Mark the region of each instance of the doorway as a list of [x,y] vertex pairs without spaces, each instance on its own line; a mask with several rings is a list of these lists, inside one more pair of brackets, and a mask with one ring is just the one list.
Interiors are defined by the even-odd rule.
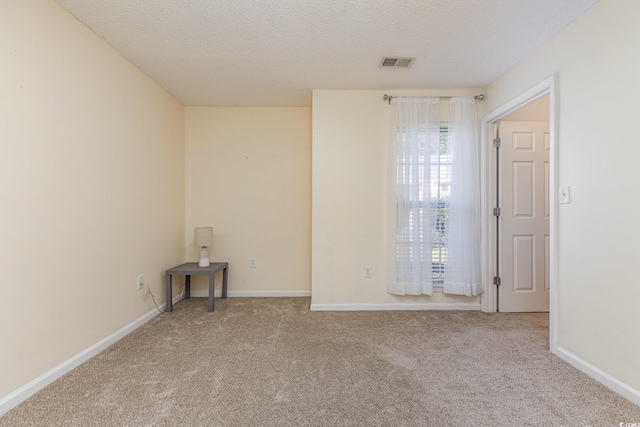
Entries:
[[[548,195],[548,248],[549,260],[545,268],[548,272],[547,286],[548,290],[550,335],[550,350],[554,353],[557,334],[556,326],[557,276],[557,190],[556,185],[558,173],[557,168],[557,157],[558,147],[556,135],[556,77],[552,76],[484,116],[481,121],[482,159],[482,186],[485,192],[482,199],[483,247],[483,275],[486,285],[480,302],[483,312],[494,312],[498,311],[499,281],[498,251],[499,247],[499,221],[494,214],[494,208],[498,207],[499,190],[495,177],[498,171],[499,159],[493,144],[499,122],[514,113],[542,98],[548,97],[549,124],[548,143]],[[526,248],[525,240],[522,247]]]
[[498,280],[497,312],[549,312],[549,122],[548,94],[505,117],[494,125],[500,142],[496,148],[498,169],[495,178],[499,211],[496,211],[497,233],[497,260],[496,268]]

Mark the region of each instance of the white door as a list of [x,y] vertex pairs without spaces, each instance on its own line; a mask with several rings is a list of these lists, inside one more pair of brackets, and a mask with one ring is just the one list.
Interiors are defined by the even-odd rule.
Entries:
[[498,132],[502,142],[499,151],[499,168],[498,199],[501,210],[498,222],[499,238],[498,256],[499,260],[498,270],[501,283],[498,289],[498,309],[502,312],[549,312],[549,127],[548,123],[534,122],[500,122]]

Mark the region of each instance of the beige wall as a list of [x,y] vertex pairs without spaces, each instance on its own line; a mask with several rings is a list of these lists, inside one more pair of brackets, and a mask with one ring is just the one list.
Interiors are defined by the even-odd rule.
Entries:
[[[187,261],[197,261],[200,250],[194,246],[194,226],[212,226],[214,230],[214,242],[210,252],[211,261],[229,261],[229,292],[233,295],[287,295],[306,294],[310,293],[311,203],[311,112],[309,107],[291,108],[188,107],[185,114],[186,126],[186,214],[184,247]],[[193,281],[195,292],[207,292],[207,278],[194,276]],[[257,268],[249,268],[249,259],[256,258]]]
[[[383,101],[384,91],[346,91],[314,90],[313,95],[313,137],[312,288],[312,309],[346,308],[416,308],[445,303],[477,304],[480,299],[445,295],[436,292],[432,297],[397,296],[386,293],[385,238],[385,207],[386,147],[388,135],[388,104]],[[389,91],[393,95],[476,95],[480,90],[452,90],[443,89],[435,91]],[[364,266],[373,266],[373,278],[364,278]]]
[[487,111],[493,110],[554,73],[558,77],[559,185],[571,185],[571,204],[559,205],[558,320],[558,347],[569,352],[636,390],[640,390],[639,284],[640,227],[637,214],[640,203],[637,196],[640,177],[637,118],[640,114],[640,57],[638,53],[640,2],[633,0],[602,0],[573,23],[490,85],[487,89]]
[[136,274],[143,274],[161,304],[163,300],[163,270],[183,260],[184,225],[184,135],[183,106],[54,2],[41,0],[0,0],[0,194],[0,289],[3,296],[0,309],[0,399],[155,308],[152,301],[136,288]]
[[545,95],[539,99],[524,106],[504,117],[499,120],[501,121],[512,121],[535,122],[549,122],[549,96]]

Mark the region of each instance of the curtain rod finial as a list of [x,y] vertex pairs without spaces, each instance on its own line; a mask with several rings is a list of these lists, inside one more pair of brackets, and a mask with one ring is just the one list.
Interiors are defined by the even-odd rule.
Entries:
[[483,100],[485,96],[484,94],[480,94],[475,96],[474,95],[474,99],[479,100]]

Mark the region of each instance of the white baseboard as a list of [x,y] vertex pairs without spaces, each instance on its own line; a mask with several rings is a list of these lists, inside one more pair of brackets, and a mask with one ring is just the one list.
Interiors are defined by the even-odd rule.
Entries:
[[[153,318],[160,314],[155,306],[151,311],[100,341],[57,366],[30,382],[11,393],[0,400],[0,416],[1,416],[27,399],[45,387],[118,341]],[[164,310],[164,304],[159,306],[160,310]]]
[[615,392],[619,394],[633,403],[640,406],[640,390],[635,389],[627,384],[610,375],[593,365],[575,355],[562,347],[556,347],[556,355],[568,363]]
[[[230,297],[311,297],[311,291],[228,291],[227,296]],[[208,297],[209,295],[208,291],[191,291],[191,297]],[[221,291],[217,291],[213,293],[215,298],[221,297]]]
[[397,303],[387,304],[365,304],[361,303],[343,304],[316,304],[312,303],[310,307],[310,311],[378,311],[401,310],[409,311],[428,310],[480,310],[481,307],[479,303],[426,303],[404,304]]

